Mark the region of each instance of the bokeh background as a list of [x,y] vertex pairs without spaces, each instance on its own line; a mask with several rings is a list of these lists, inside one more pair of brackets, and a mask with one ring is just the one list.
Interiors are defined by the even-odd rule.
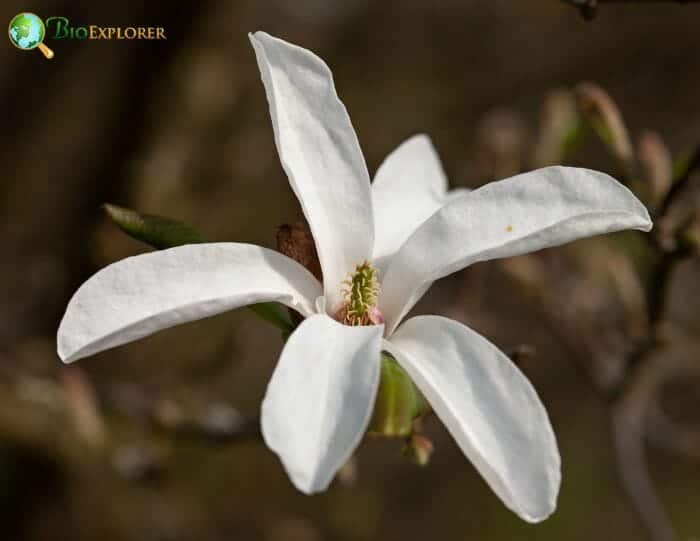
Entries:
[[[526,525],[502,506],[434,418],[425,427],[437,447],[430,466],[421,469],[401,456],[401,441],[371,439],[362,445],[355,469],[323,495],[307,497],[294,491],[276,457],[249,431],[282,344],[278,331],[243,310],[174,329],[81,362],[77,371],[65,371],[55,353],[55,332],[67,300],[80,283],[103,265],[148,249],[120,233],[99,208],[106,201],[190,222],[212,240],[240,240],[274,247],[276,227],[302,216],[277,159],[265,96],[246,33],[261,29],[312,49],[328,62],[353,120],[371,172],[392,149],[413,133],[428,132],[439,150],[452,185],[476,187],[494,177],[532,167],[543,101],[551,90],[593,80],[608,90],[623,112],[634,139],[646,127],[659,132],[675,155],[700,144],[700,5],[628,3],[604,5],[592,23],[559,1],[282,0],[167,2],[6,1],[0,6],[1,21],[20,11],[66,16],[75,24],[166,27],[167,42],[46,40],[57,55],[49,62],[37,52],[20,52],[7,41],[0,49],[0,105],[5,128],[0,134],[0,238],[4,247],[0,269],[0,538],[11,540],[264,540],[275,541],[444,539],[637,540],[646,536],[618,481],[608,405],[591,388],[576,359],[596,350],[601,373],[619,371],[625,320],[604,270],[609,259],[634,250],[636,239],[624,236],[584,242],[509,263],[483,263],[437,284],[416,310],[447,315],[468,323],[506,350],[524,345],[533,352],[520,361],[548,408],[560,443],[563,460],[563,483],[558,513],[541,525]],[[697,463],[653,448],[649,454],[651,474],[681,539],[700,539],[700,471]],[[668,310],[684,338],[682,353],[697,356],[700,264],[691,260],[677,269]],[[598,140],[590,139],[567,161],[616,174],[619,168]],[[547,308],[581,323],[565,336],[543,309],[542,294],[532,291],[532,282],[547,281]],[[678,409],[690,422],[700,403],[697,385],[674,392]],[[243,436],[230,436],[242,418]]]

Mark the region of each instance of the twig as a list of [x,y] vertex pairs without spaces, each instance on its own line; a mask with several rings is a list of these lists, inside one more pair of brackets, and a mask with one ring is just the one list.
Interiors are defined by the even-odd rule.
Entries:
[[[125,384],[114,384],[102,392],[100,404],[89,380],[83,372],[70,367],[61,373],[61,385],[54,380],[29,377],[21,377],[11,382],[0,382],[0,437],[4,440],[37,453],[50,461],[68,469],[81,466],[88,460],[100,465],[110,464],[119,475],[133,481],[147,480],[166,468],[167,454],[162,452],[152,433],[139,442],[127,441],[117,435],[123,432],[131,433],[140,425],[151,426],[158,435],[170,439],[184,439],[209,446],[220,446],[261,439],[258,418],[244,416],[231,406],[219,401],[187,408],[172,400],[152,396],[142,389]],[[102,416],[101,408],[111,415]]]
[[661,386],[672,377],[698,370],[694,363],[673,363],[665,352],[661,328],[666,312],[669,289],[674,272],[679,262],[691,255],[687,250],[677,248],[670,252],[664,251],[663,247],[655,245],[660,260],[653,268],[646,294],[646,307],[650,330],[648,339],[627,357],[626,364],[628,374],[621,382],[621,386],[611,397],[611,425],[620,479],[629,499],[652,541],[674,541],[676,537],[672,524],[656,491],[649,473],[644,446],[645,442],[656,437],[649,434],[653,427],[648,420],[658,402]]
[[681,195],[684,191],[693,175],[694,172],[700,169],[700,144],[693,152],[689,158],[688,163],[680,177],[675,180],[666,197],[660,210],[660,214],[664,216]]
[[[650,328],[648,337],[638,348],[626,358],[626,367],[631,368],[639,364],[641,360],[660,346],[662,341],[660,329],[666,310],[667,299],[673,273],[681,261],[690,255],[686,250],[675,250],[669,253],[662,254],[660,259],[653,269],[646,292],[647,316]],[[623,390],[617,388],[617,393]]]
[[645,419],[648,400],[635,389],[619,400],[612,413],[612,435],[615,448],[618,469],[623,487],[640,520],[653,541],[674,541],[675,532],[662,503],[657,494],[648,470],[644,445]]
[[653,327],[659,324],[665,313],[668,296],[668,291],[670,286],[672,275],[681,260],[683,260],[687,254],[680,251],[675,251],[662,258],[654,270],[654,274],[649,287],[647,302],[648,306],[649,321]]
[[700,460],[700,429],[687,427],[681,425],[668,417],[661,407],[657,400],[649,406],[647,414],[647,440],[656,447],[672,453],[680,457],[695,460]]
[[664,253],[662,248],[658,247],[660,260],[653,270],[647,290],[647,315],[650,326],[650,336],[638,349],[627,357],[626,364],[628,375],[622,380],[622,385],[612,397],[611,423],[620,479],[629,499],[652,541],[674,541],[676,537],[672,524],[654,487],[648,469],[644,444],[650,439],[648,417],[658,399],[660,388],[669,378],[674,371],[682,372],[682,365],[687,370],[693,370],[692,366],[673,364],[665,353],[661,328],[665,315],[669,289],[674,270],[679,262],[690,255],[687,251],[679,249]]
[[142,419],[163,434],[180,439],[185,439],[207,444],[223,444],[249,440],[261,439],[259,420],[255,417],[244,416],[231,405],[221,402],[214,402],[194,407],[187,407],[171,399],[151,396],[139,387],[126,384],[114,384],[103,394],[107,408],[122,416],[134,420]]
[[586,20],[590,20],[595,17],[599,4],[610,3],[640,4],[659,3],[669,3],[682,4],[698,2],[699,0],[560,0],[565,3],[573,6],[579,8],[582,15]]
[[[609,270],[614,279],[628,319],[636,318],[637,324],[629,325],[625,344],[617,355],[619,371],[612,376],[601,371],[611,363],[600,362],[601,355],[607,356],[600,333],[595,331],[595,321],[586,318],[586,302],[581,307],[569,302],[570,310],[563,309],[559,300],[563,291],[553,281],[544,279],[547,268],[536,259],[520,259],[518,265],[506,262],[502,265],[537,301],[548,327],[562,342],[579,368],[584,368],[591,388],[610,408],[611,429],[621,483],[651,541],[675,541],[674,529],[649,475],[644,444],[649,442],[690,458],[700,456],[700,434],[676,425],[665,417],[657,405],[662,385],[671,377],[686,377],[693,369],[697,373],[700,365],[670,362],[665,348],[668,337],[665,328],[670,285],[678,264],[696,253],[684,242],[664,243],[660,236],[647,236],[655,261],[647,278],[646,288],[628,288],[626,282],[637,277],[612,260]],[[684,194],[693,170],[700,167],[700,147],[690,159],[686,168],[659,206],[658,222],[664,219],[676,200]],[[690,226],[689,222],[675,225],[669,232],[674,239],[680,238]],[[595,335],[593,343],[586,338]]]
[[700,366],[692,359],[682,360],[674,359],[656,348],[644,358],[628,384],[613,406],[612,415],[612,427],[619,472],[623,486],[639,517],[653,541],[673,541],[675,537],[674,529],[661,501],[656,493],[648,470],[644,446],[645,440],[649,439],[649,418],[654,415],[657,428],[659,417],[656,408],[662,386],[673,379],[685,377],[689,374],[700,374]]

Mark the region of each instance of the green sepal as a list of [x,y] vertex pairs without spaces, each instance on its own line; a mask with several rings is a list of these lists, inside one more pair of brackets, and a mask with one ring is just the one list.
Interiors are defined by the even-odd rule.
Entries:
[[[122,231],[131,237],[159,250],[190,244],[204,243],[208,241],[194,227],[186,223],[164,217],[139,213],[133,210],[110,204],[104,204],[104,209],[108,215]],[[285,307],[277,303],[259,303],[248,307],[257,315],[282,330],[286,336],[295,328]]]
[[409,376],[397,362],[394,358],[385,353],[381,353],[381,375],[373,415],[368,428],[368,432],[374,435],[393,437],[407,437],[412,433],[414,421],[429,411],[429,407],[426,400],[413,383]]

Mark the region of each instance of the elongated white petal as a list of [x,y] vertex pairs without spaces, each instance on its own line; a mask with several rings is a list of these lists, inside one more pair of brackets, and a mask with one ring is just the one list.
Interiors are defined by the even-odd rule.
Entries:
[[378,169],[372,184],[373,189],[404,191],[442,196],[447,192],[448,182],[439,157],[431,141],[430,137],[425,134],[417,134],[407,139],[388,155]]
[[261,302],[278,301],[308,316],[313,313],[313,302],[321,292],[321,286],[311,273],[298,263],[275,251],[253,245],[233,243],[213,243],[189,245],[127,258],[102,269],[80,287],[69,303],[59,328],[57,340],[58,354],[66,363],[143,337],[177,324],[200,319],[242,306]]
[[348,459],[361,440],[371,417],[379,381],[381,338],[384,326],[354,327],[344,326],[325,315],[316,315],[305,320],[288,340],[268,387],[262,407],[262,429],[265,442],[280,458],[291,480],[298,489],[308,494],[325,490],[338,470]]
[[341,302],[341,285],[355,265],[363,262],[371,256],[374,230],[368,171],[356,135],[345,107],[336,94],[331,72],[326,64],[311,52],[258,31],[250,36],[254,48],[269,102],[276,143],[282,165],[288,175],[291,186],[299,200],[314,237],[323,273],[325,292],[331,310]]
[[383,279],[380,308],[386,319],[389,335],[401,319],[434,281],[476,262],[526,253],[572,241],[584,237],[627,229],[649,230],[653,226],[646,208],[628,189],[604,173],[583,169],[564,167],[549,167],[490,184],[454,199],[429,218],[404,244],[392,259]]
[[447,201],[463,190],[447,193],[448,183],[438,155],[427,135],[419,134],[410,138],[389,154],[377,171],[372,186],[372,198],[375,221],[375,241],[373,255],[373,261],[381,267],[398,250],[406,239],[429,217]]
[[481,336],[460,323],[436,315],[411,318],[400,327],[387,347],[422,392],[457,443],[494,491],[508,507],[524,519],[531,522],[542,521],[554,511],[560,484],[560,459],[555,438],[546,412],[533,387],[515,365],[497,348]]

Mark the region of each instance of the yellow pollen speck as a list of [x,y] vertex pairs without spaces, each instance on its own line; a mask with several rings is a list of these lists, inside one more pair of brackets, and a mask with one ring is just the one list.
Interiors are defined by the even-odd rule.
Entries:
[[513,231],[513,227],[512,225],[508,225],[506,229],[507,232],[511,232]]

